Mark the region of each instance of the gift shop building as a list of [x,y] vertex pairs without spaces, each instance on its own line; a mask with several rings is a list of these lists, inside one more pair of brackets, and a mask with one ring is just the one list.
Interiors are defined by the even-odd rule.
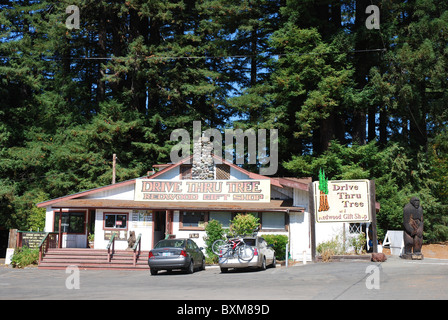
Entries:
[[[198,179],[189,158],[177,163],[153,166],[160,170],[153,174],[65,196],[40,203],[38,207],[46,207],[46,222],[45,231],[56,235],[58,248],[89,248],[89,234],[94,234],[94,249],[105,249],[114,233],[115,250],[124,250],[128,248],[128,239],[132,231],[140,238],[141,250],[151,250],[158,241],[167,237],[192,238],[200,247],[204,247],[205,225],[212,219],[220,221],[224,227],[229,227],[230,220],[238,213],[249,213],[258,217],[261,225],[258,235],[269,234],[283,234],[288,236],[290,257],[295,260],[313,260],[315,253],[315,245],[342,231],[357,232],[353,227],[368,223],[369,217],[363,217],[355,223],[343,223],[337,217],[325,215],[320,218],[323,223],[316,223],[315,213],[310,212],[310,201],[316,203],[310,195],[313,184],[310,178],[272,178],[248,171],[223,159],[209,166],[207,179]],[[345,194],[337,194],[336,197],[348,196]]]

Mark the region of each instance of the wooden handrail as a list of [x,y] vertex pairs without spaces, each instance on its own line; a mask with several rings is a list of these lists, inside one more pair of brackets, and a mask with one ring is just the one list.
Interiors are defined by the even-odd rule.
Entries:
[[43,257],[48,250],[49,247],[50,235],[57,234],[59,233],[55,232],[46,232],[45,236],[43,238],[38,246],[39,252],[39,258],[38,262],[40,263],[41,262]]
[[[115,237],[116,233],[114,233],[116,232],[112,233],[111,237],[106,248],[107,248],[108,252],[108,262],[112,261],[111,260],[111,254],[112,256],[114,252]],[[112,255],[110,250],[110,249],[112,245],[112,253]]]
[[43,250],[44,244],[47,240],[49,233],[50,232],[47,232],[43,239],[41,241],[38,247],[39,249],[39,257],[38,262],[40,263],[43,257]]
[[[133,263],[134,267],[136,266],[136,262],[137,258],[140,254],[141,252],[141,238],[142,234],[140,233],[137,238],[136,242],[133,247],[134,254],[134,258]],[[138,255],[136,252],[138,246]]]

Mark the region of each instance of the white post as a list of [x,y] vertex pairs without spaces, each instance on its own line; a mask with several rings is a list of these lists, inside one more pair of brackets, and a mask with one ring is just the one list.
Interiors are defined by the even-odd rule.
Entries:
[[285,254],[285,258],[286,262],[285,267],[288,267],[288,250],[289,242],[287,242],[286,247]]

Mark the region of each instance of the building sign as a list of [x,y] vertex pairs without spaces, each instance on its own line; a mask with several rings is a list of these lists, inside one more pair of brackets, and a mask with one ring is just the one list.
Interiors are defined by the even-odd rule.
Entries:
[[105,230],[104,233],[104,240],[110,240],[113,234],[115,233],[115,235],[114,239],[117,240],[127,240],[128,236],[128,232],[123,230],[116,231],[112,230]]
[[152,211],[142,210],[133,210],[132,213],[131,218],[132,226],[133,228],[148,227],[152,227],[153,216],[153,212]]
[[21,235],[21,243],[22,247],[35,248],[37,248],[46,234],[45,232],[24,232],[20,231]]
[[270,180],[175,180],[137,179],[136,181],[134,201],[187,201],[196,202],[200,201],[235,202],[270,202]]
[[[371,221],[370,210],[369,180],[326,181],[321,179],[321,182],[313,182],[315,207],[315,213],[317,222],[348,222],[353,223],[358,222],[367,222]],[[318,186],[320,184],[325,184],[324,188]]]

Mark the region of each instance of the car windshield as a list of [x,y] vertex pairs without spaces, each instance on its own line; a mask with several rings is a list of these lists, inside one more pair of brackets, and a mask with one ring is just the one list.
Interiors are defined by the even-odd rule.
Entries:
[[164,248],[168,247],[173,248],[180,248],[185,247],[185,240],[181,240],[171,239],[169,240],[163,240],[157,243],[155,247],[155,249],[160,248]]

